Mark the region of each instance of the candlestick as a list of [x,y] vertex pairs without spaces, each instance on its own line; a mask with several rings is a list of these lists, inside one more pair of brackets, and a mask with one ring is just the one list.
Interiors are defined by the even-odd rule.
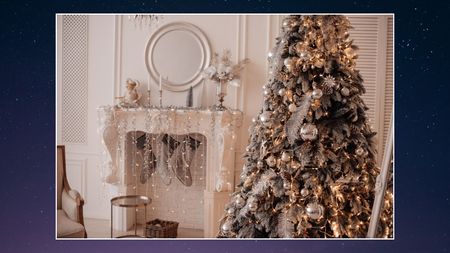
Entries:
[[148,103],[148,107],[151,107],[151,98],[150,100],[151,96],[151,90],[149,89],[147,90],[148,96],[148,100],[147,105]]

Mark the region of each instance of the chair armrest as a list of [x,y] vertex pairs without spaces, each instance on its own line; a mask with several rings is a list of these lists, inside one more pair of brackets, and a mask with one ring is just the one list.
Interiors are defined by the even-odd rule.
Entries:
[[84,201],[82,197],[79,192],[73,189],[72,189],[68,191],[69,196],[76,201],[76,202],[78,206],[82,206],[84,205]]
[[83,204],[84,206],[84,201],[79,193],[75,190],[71,190],[67,191],[63,190],[61,198],[62,198],[62,208],[67,215],[70,219],[79,223],[83,224],[82,209]]

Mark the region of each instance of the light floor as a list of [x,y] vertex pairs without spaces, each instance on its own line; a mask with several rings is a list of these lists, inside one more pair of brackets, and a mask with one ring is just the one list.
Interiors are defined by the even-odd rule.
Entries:
[[[110,220],[84,218],[84,220],[88,238],[110,238]],[[178,227],[178,238],[203,238],[203,230],[192,229],[182,228]],[[114,237],[120,236],[126,234],[133,234],[135,230],[131,230],[127,232],[114,231]],[[142,236],[143,229],[141,225],[138,225],[138,234]]]

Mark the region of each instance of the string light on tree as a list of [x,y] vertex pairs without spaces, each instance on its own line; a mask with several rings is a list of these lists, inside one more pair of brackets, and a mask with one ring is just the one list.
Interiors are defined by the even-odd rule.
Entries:
[[[264,87],[264,101],[261,112],[251,127],[249,145],[244,156],[245,164],[240,182],[231,202],[226,206],[218,237],[316,237],[366,237],[375,191],[375,180],[379,172],[375,162],[374,136],[365,113],[367,109],[361,97],[364,92],[363,81],[356,68],[356,49],[349,37],[350,22],[343,16],[304,16],[295,15],[284,18],[281,35],[269,56],[270,75]],[[392,237],[392,211],[387,210],[381,215],[379,236]],[[387,194],[385,207],[392,207],[392,195]]]

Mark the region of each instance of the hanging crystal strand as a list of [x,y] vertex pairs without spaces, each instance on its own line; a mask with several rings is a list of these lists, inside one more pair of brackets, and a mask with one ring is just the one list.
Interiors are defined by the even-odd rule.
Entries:
[[[190,143],[191,145],[190,139],[192,131],[191,130],[191,120],[192,120],[191,116],[191,112],[189,110],[188,115],[186,119],[186,124],[187,134],[185,135],[184,142],[184,147],[185,149],[183,151],[185,156],[182,160],[183,169],[184,175],[184,179],[185,181],[188,177],[188,170],[191,170],[191,174],[192,173],[192,169],[196,170],[194,166],[190,166],[191,159],[190,154],[191,156],[191,150]],[[187,163],[184,162],[187,161]]]
[[149,196],[149,182],[148,177],[153,175],[148,175],[149,172],[150,174],[150,164],[153,163],[151,153],[152,155],[151,144],[151,137],[150,133],[151,123],[151,109],[147,109],[146,113],[145,122],[145,132],[144,130],[145,138],[144,151],[143,166],[141,169],[141,173],[147,180],[145,181],[146,185],[146,196]]
[[127,123],[126,119],[122,119],[119,123],[117,127],[118,127],[117,131],[119,136],[118,141],[117,151],[118,157],[117,155],[118,163],[118,170],[119,184],[119,192],[120,196],[125,194],[124,190],[125,182],[124,180],[127,175],[125,169],[124,156],[125,158],[124,150],[125,152],[125,147],[124,145],[126,141]]
[[206,132],[206,131],[204,128],[201,132],[200,129],[200,125],[202,121],[203,123],[204,118],[203,117],[203,113],[197,112],[200,116],[200,120],[197,123],[197,131],[202,133],[202,139],[200,143],[201,149],[200,157],[202,166],[201,164],[200,169],[199,182],[202,186],[204,183],[204,176],[206,172],[206,163],[204,162],[205,158],[205,141],[207,141]]
[[133,191],[134,189],[134,194],[137,194],[137,185],[136,158],[136,150],[137,152],[136,143],[137,145],[136,136],[136,112],[132,112],[131,123],[131,129],[132,131],[131,136],[131,140],[132,144],[130,152],[131,154],[131,174],[134,180],[129,180],[135,184],[132,187]]

